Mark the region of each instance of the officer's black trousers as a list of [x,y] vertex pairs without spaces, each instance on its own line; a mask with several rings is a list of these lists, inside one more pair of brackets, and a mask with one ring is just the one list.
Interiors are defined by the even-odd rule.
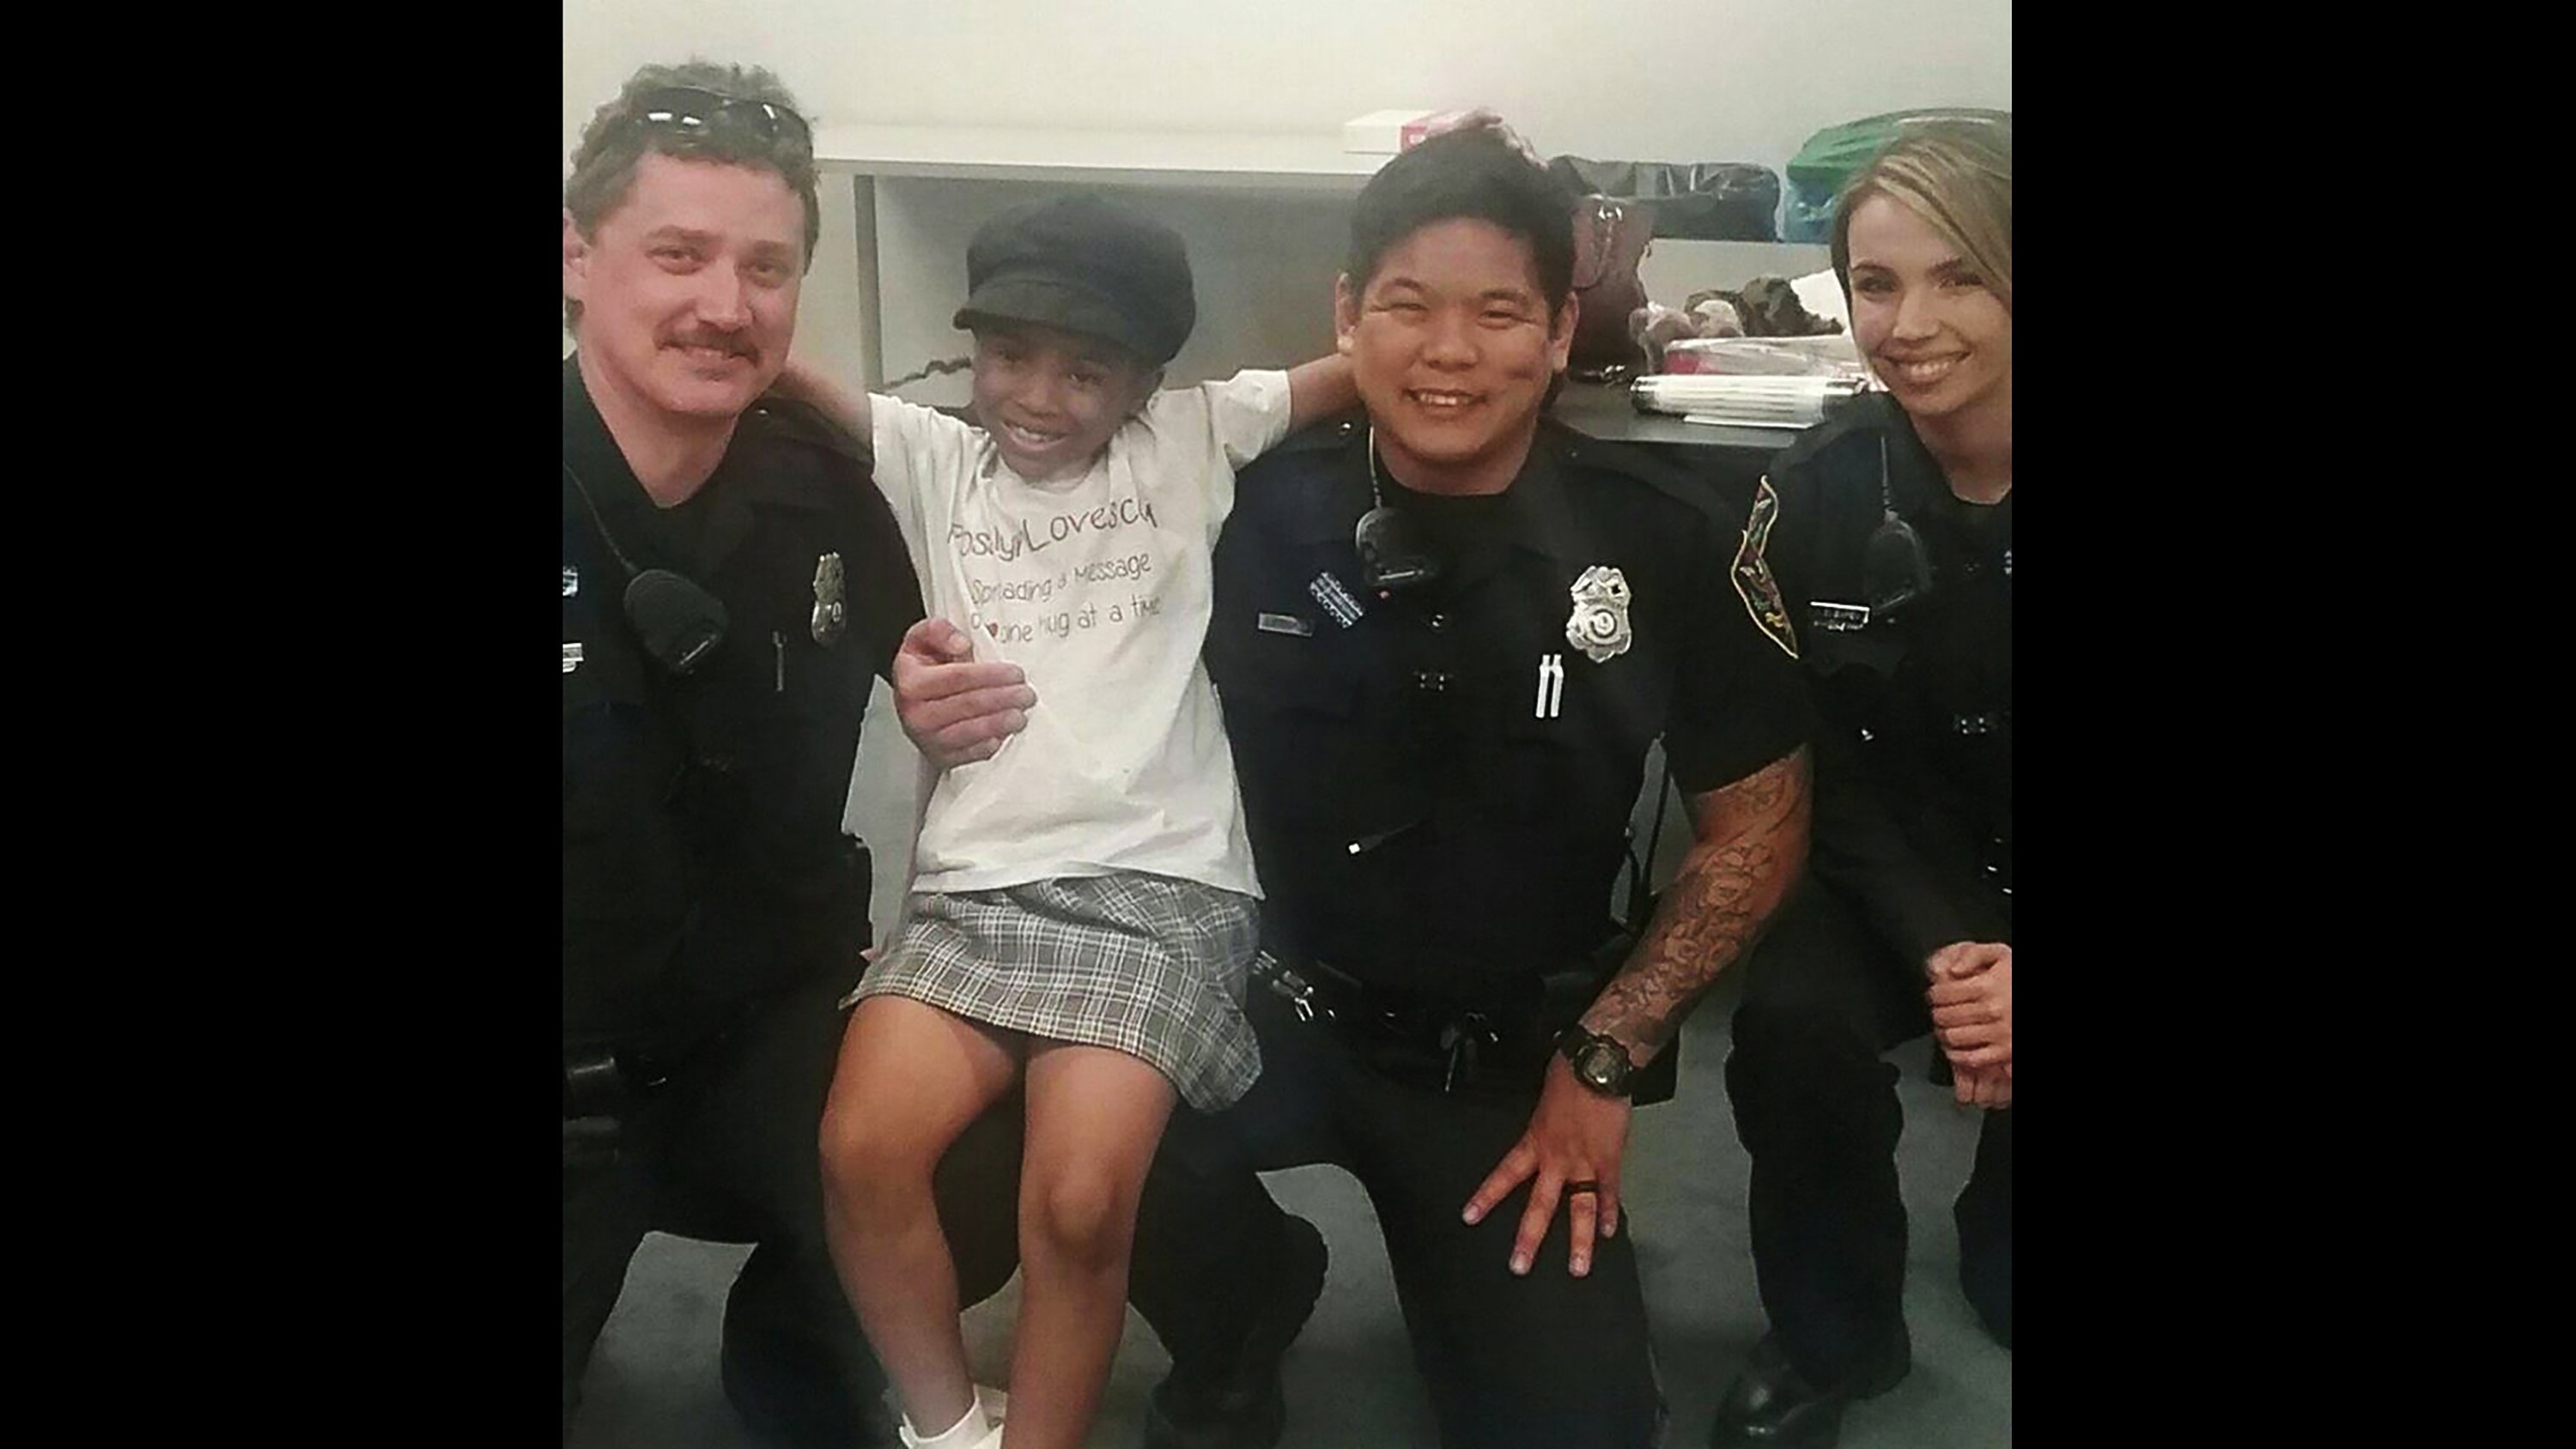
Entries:
[[1254,1173],[1328,1161],[1350,1171],[1368,1194],[1380,1222],[1416,1362],[1429,1385],[1445,1449],[1641,1449],[1655,1440],[1662,1417],[1628,1215],[1617,1238],[1599,1243],[1588,1278],[1567,1275],[1567,1217],[1560,1211],[1528,1277],[1513,1277],[1506,1265],[1528,1189],[1518,1190],[1476,1227],[1461,1222],[1460,1209],[1525,1130],[1537,1095],[1446,1095],[1396,1083],[1361,1065],[1329,1028],[1297,1023],[1267,992],[1253,991],[1250,1005],[1265,1061],[1262,1075],[1244,1102],[1215,1117],[1176,1113],[1144,1194],[1129,1295],[1180,1366],[1226,1361],[1265,1298],[1247,1278],[1282,1260],[1284,1217]]
[[[1750,1231],[1759,1291],[1774,1332],[1800,1373],[1819,1385],[1832,1385],[1890,1350],[1899,1337],[1908,1227],[1894,1158],[1902,1127],[1895,1068],[1882,1054],[1931,1030],[1923,970],[1877,942],[1838,896],[1812,886],[1780,920],[1750,963],[1726,1074],[1739,1134],[1751,1158]],[[2010,1346],[2011,1113],[1986,1111],[1975,1167],[1956,1207],[1963,1288],[1989,1330]]]
[[[751,1422],[785,1444],[830,1449],[894,1442],[881,1398],[885,1383],[835,1275],[824,1239],[819,1143],[820,1115],[847,1018],[834,1002],[848,982],[827,977],[756,1007],[733,1033],[655,1092],[629,1124],[616,1164],[564,1175],[562,1421],[568,1435],[583,1373],[645,1232],[757,1245],[727,1300],[722,1377],[729,1397]],[[983,1185],[1015,1169],[1014,1160],[988,1161],[987,1145],[1007,1155],[1014,1141],[978,1124],[952,1151],[939,1176],[940,1202],[960,1272],[962,1302],[974,1303],[999,1288],[1015,1267],[1015,1202],[989,1198]]]

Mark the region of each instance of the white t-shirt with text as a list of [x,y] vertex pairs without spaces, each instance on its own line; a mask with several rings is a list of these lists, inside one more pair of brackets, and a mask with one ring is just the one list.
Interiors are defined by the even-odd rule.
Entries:
[[902,527],[932,614],[950,619],[973,638],[976,659],[1019,663],[1039,698],[1026,727],[990,759],[941,772],[917,843],[915,890],[990,890],[1044,879],[1140,870],[1258,895],[1231,756],[1201,651],[1210,617],[1212,548],[1234,501],[1234,471],[1282,439],[1290,421],[1287,374],[1248,370],[1227,381],[1160,391],[1113,438],[1086,474],[1033,485],[1010,470],[986,431],[930,409],[879,394],[871,397],[876,478]]

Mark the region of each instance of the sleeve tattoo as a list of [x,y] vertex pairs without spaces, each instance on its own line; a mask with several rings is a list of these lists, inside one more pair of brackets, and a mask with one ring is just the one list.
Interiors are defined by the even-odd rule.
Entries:
[[1722,972],[1748,952],[1805,867],[1810,825],[1811,781],[1808,751],[1804,747],[1743,779],[1690,800],[1697,837],[1631,958],[1582,1017],[1586,1027],[1609,1034],[1650,1056],[1671,1039],[1690,1009]]

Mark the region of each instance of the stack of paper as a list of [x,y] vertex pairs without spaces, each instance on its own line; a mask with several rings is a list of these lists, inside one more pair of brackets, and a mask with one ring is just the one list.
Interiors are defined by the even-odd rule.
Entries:
[[1630,387],[1632,403],[1640,410],[1679,415],[1689,420],[1754,427],[1805,428],[1822,420],[1828,406],[1858,394],[1861,385],[1849,378],[1703,374],[1663,374],[1635,378]]

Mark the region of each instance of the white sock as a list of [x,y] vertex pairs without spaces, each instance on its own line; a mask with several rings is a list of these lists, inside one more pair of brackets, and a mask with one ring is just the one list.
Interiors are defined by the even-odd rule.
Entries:
[[1006,1420],[1007,1396],[1003,1390],[977,1385],[976,1392],[978,1406],[991,1422],[998,1425]]
[[957,1422],[936,1435],[923,1435],[906,1413],[903,1417],[901,1438],[908,1449],[971,1449],[994,1428],[982,1408],[980,1401],[971,1404]]

